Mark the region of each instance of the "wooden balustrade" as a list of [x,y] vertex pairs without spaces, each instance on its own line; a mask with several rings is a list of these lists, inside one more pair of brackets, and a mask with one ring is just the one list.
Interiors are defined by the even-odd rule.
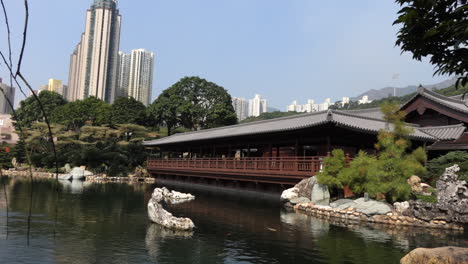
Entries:
[[293,157],[271,158],[198,158],[192,159],[174,158],[158,159],[152,158],[148,159],[147,164],[148,170],[153,173],[179,173],[199,175],[203,175],[209,178],[213,178],[213,176],[206,176],[210,174],[219,175],[219,179],[227,175],[233,175],[227,179],[239,180],[239,176],[248,176],[242,178],[257,182],[262,181],[279,183],[284,182],[297,182],[301,179],[313,176],[322,169],[324,156],[315,156],[313,157]]

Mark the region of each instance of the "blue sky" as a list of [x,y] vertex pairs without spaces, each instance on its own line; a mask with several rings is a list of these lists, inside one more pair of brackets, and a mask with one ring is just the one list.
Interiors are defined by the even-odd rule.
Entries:
[[[294,99],[304,103],[309,98],[321,102],[329,96],[334,102],[344,96],[354,96],[368,89],[395,85],[430,84],[449,78],[445,76],[433,76],[433,66],[426,61],[420,62],[413,60],[408,53],[400,54],[399,48],[394,46],[398,28],[392,25],[399,7],[392,1],[361,0],[357,1],[264,0],[119,0],[119,7],[123,20],[120,49],[128,53],[131,49],[144,48],[156,52],[153,98],[184,76],[196,75],[217,83],[227,89],[232,96],[251,98],[256,92],[269,100],[269,104],[282,110]],[[84,29],[85,12],[93,0],[30,0],[30,32],[23,69],[34,88],[38,88],[50,78],[68,80],[69,58]],[[22,1],[14,0],[5,0],[13,30],[13,47],[19,49],[23,16]],[[0,49],[6,50],[5,28],[1,27]],[[0,64],[0,76],[8,77],[4,66]],[[399,73],[400,80],[392,80],[393,73]]]

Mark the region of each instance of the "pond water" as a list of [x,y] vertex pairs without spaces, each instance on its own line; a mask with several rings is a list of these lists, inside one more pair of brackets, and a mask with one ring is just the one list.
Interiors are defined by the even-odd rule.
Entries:
[[[468,246],[466,233],[441,230],[417,229],[399,229],[374,226],[343,227],[305,215],[286,211],[279,205],[277,196],[247,194],[232,191],[228,192],[211,187],[190,186],[170,183],[162,184],[170,188],[196,195],[196,200],[182,204],[168,206],[168,210],[177,216],[191,217],[197,227],[193,232],[174,232],[149,222],[146,213],[146,205],[156,185],[134,184],[103,184],[76,182],[61,182],[59,192],[55,191],[55,182],[48,180],[35,180],[33,184],[33,198],[31,203],[31,183],[27,180],[21,179],[3,178],[0,193],[0,263],[293,263],[399,263],[399,259],[415,247],[458,246]],[[31,207],[31,222],[28,237],[28,215]],[[5,195],[5,190],[8,198],[8,213]]]

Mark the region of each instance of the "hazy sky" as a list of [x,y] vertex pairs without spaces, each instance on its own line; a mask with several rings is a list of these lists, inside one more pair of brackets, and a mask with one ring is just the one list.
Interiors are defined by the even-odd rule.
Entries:
[[[282,110],[294,99],[304,103],[309,98],[321,102],[328,97],[338,101],[343,96],[354,96],[368,89],[416,84],[431,84],[449,78],[445,76],[432,77],[434,67],[427,62],[419,62],[411,59],[411,54],[400,54],[399,48],[394,46],[398,28],[391,25],[400,7],[392,1],[360,0],[356,1],[270,0],[119,0],[119,8],[122,15],[121,50],[128,52],[132,49],[144,48],[155,52],[156,56],[153,93],[153,98],[184,76],[198,75],[225,87],[232,96],[251,98],[256,92],[269,100],[269,104]],[[85,12],[93,0],[30,0],[30,33],[23,67],[31,84],[37,89],[51,78],[68,81],[69,58],[84,29]],[[22,0],[4,0],[9,12],[12,26],[14,48],[18,51],[22,33],[21,29],[23,18]],[[6,48],[6,32],[3,24],[0,33],[0,47],[3,52]],[[8,77],[4,65],[0,63],[0,76]],[[399,81],[392,80],[393,73],[399,73]]]

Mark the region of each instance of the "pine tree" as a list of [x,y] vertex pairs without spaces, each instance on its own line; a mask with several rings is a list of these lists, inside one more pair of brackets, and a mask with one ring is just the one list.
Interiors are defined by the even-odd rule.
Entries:
[[317,179],[319,184],[324,184],[331,188],[342,188],[343,184],[338,177],[338,174],[344,169],[345,165],[345,155],[342,149],[334,149],[331,156],[325,158],[323,166],[323,170],[317,174]]
[[375,196],[379,193],[385,194],[387,200],[391,202],[408,199],[411,193],[410,187],[407,183],[407,179],[414,175],[424,175],[426,171],[424,164],[427,158],[424,150],[419,148],[409,153],[410,143],[408,137],[413,130],[406,126],[404,122],[405,112],[399,110],[398,104],[386,103],[380,108],[384,114],[384,119],[390,124],[389,128],[379,131],[378,140],[376,147],[379,151],[376,162],[370,164],[367,175],[368,181],[366,188],[371,195]]
[[376,157],[368,154],[364,151],[360,151],[350,164],[349,167],[343,169],[338,175],[339,180],[343,186],[348,186],[352,190],[355,195],[360,195],[367,191],[368,187],[367,184],[369,183],[368,174],[369,167],[377,161]]

